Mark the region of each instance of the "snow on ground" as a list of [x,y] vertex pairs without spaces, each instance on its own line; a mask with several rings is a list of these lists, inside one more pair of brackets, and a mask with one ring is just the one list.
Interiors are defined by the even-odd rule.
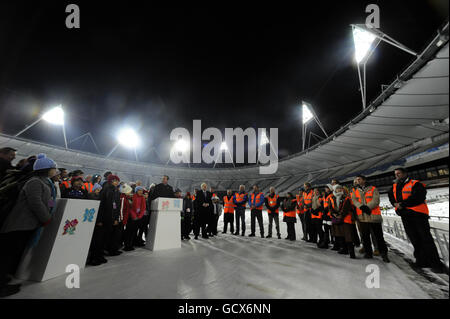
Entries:
[[[431,220],[435,220],[449,223],[449,187],[440,187],[442,188],[430,189],[427,190],[427,201],[430,213]],[[380,207],[387,208],[382,212],[388,215],[396,215],[394,210],[391,205],[388,198],[387,194],[381,194],[380,199]]]
[[[69,289],[65,287],[66,276],[62,276],[42,283],[25,282],[21,292],[9,298],[193,298],[249,298],[253,299],[264,298],[375,298],[436,298],[416,283],[420,275],[406,272],[394,261],[402,259],[392,255],[393,262],[385,265],[378,256],[372,260],[364,260],[357,252],[358,260],[352,260],[347,256],[339,255],[335,251],[318,249],[315,245],[300,240],[301,230],[300,222],[296,224],[297,242],[286,241],[286,224],[280,222],[282,238],[263,239],[258,236],[253,238],[223,234],[208,240],[197,240],[183,241],[181,249],[154,252],[141,248],[131,252],[125,252],[120,256],[108,258],[110,262],[96,267],[87,267],[81,271],[80,289]],[[365,284],[368,274],[366,267],[370,264],[378,266],[380,273],[380,288],[367,288]],[[250,213],[246,212],[247,229],[246,234],[250,233]],[[267,213],[263,212],[266,235],[268,223]],[[221,218],[218,228],[220,232],[223,226]],[[258,225],[255,233],[259,235]]]

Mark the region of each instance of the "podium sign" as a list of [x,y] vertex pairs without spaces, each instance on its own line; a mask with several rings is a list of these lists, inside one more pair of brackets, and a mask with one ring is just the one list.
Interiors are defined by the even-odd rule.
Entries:
[[160,197],[151,202],[151,215],[149,227],[148,238],[146,244],[146,248],[153,251],[177,248],[181,248],[181,218],[180,213],[182,209],[182,199],[172,198],[166,198]]
[[55,211],[51,222],[43,230],[40,238],[36,245],[31,245],[25,250],[19,267],[15,276],[20,279],[38,281],[43,281],[60,276],[66,273],[66,267],[70,264],[76,264],[81,270],[85,265],[97,216],[98,207],[100,202],[95,200],[63,199],[58,199],[56,203]]

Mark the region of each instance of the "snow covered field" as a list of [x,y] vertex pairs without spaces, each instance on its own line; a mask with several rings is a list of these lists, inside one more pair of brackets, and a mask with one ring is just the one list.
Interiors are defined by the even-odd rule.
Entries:
[[[412,272],[405,272],[402,258],[392,254],[390,264],[384,264],[378,256],[372,260],[365,260],[357,253],[358,259],[354,260],[330,250],[318,249],[315,245],[299,240],[292,242],[281,239],[263,239],[258,236],[253,238],[231,235],[227,233],[208,240],[197,240],[183,241],[181,249],[153,252],[141,248],[131,252],[125,252],[120,256],[108,258],[109,262],[97,267],[88,267],[81,271],[80,289],[66,289],[64,276],[41,283],[25,283],[21,292],[11,298],[188,298],[282,298],[407,298],[428,298],[432,297],[417,282],[420,276]],[[366,267],[371,264],[378,266],[380,273],[380,288],[368,289],[365,284],[367,276]],[[286,224],[280,222],[282,238],[286,237]],[[247,211],[247,228],[246,235],[250,233],[250,215]],[[297,239],[301,236],[301,225],[296,223]],[[266,235],[268,223],[267,213],[263,212]],[[223,225],[220,219],[218,230],[222,230]],[[257,226],[256,234],[260,234]]]

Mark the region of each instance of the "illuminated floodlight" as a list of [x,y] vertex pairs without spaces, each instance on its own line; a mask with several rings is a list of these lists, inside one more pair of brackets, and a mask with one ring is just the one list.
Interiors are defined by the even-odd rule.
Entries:
[[179,139],[175,144],[174,146],[176,151],[179,152],[184,152],[188,150],[189,150],[189,143],[186,141],[182,139]]
[[302,108],[302,116],[303,124],[305,124],[312,120],[314,117],[314,116],[307,104],[303,103]]
[[140,139],[136,132],[132,129],[127,128],[129,129],[124,129],[119,132],[118,137],[118,143],[127,148],[134,148],[134,149],[140,145]]
[[222,142],[220,148],[221,151],[225,151],[228,150],[228,146],[227,146],[226,142]]
[[265,145],[269,143],[269,140],[267,136],[265,131],[262,131],[260,143],[261,146]]
[[355,48],[355,59],[358,64],[361,63],[368,54],[369,53],[373,43],[377,37],[372,33],[361,28],[355,26],[354,28],[353,26],[353,36]]
[[51,124],[56,125],[60,125],[60,126],[64,125],[64,112],[61,106],[62,105],[60,105],[48,111],[42,116],[42,119]]

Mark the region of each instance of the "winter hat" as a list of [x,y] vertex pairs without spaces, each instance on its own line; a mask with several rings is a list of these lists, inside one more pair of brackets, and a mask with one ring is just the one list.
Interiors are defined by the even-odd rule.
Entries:
[[94,192],[98,189],[100,189],[101,191],[102,187],[100,184],[96,183],[93,187],[92,191]]
[[140,186],[136,186],[135,189],[135,193],[136,193],[140,190],[144,191],[144,187]]
[[35,171],[47,169],[56,168],[57,166],[55,162],[44,154],[40,154],[37,156],[37,160],[34,162],[33,169]]
[[121,186],[120,191],[121,193],[126,194],[130,194],[132,192],[132,188],[127,184],[125,184]]
[[116,175],[110,174],[112,175],[109,175],[107,179],[108,183],[112,183],[113,180],[118,180],[120,183],[120,178]]

